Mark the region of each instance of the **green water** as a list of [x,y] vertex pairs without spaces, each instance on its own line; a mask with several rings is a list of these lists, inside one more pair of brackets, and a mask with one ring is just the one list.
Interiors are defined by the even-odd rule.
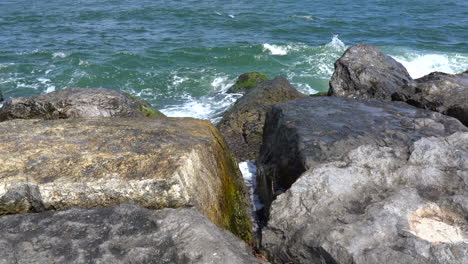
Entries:
[[0,1],[0,88],[6,97],[29,96],[70,87],[102,87],[122,90],[138,95],[171,116],[190,116],[213,119],[239,96],[223,94],[239,74],[250,71],[260,71],[271,77],[282,75],[288,78],[299,90],[309,93],[326,90],[333,70],[333,63],[348,46],[361,42],[377,45],[404,64],[415,78],[436,70],[453,73],[468,70],[468,1],[394,1],[374,0],[350,2],[345,1],[97,1],[50,1],[38,0],[34,1]]

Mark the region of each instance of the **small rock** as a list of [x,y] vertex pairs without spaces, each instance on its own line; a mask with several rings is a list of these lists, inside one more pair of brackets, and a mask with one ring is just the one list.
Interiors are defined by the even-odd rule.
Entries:
[[227,90],[228,93],[244,93],[250,89],[256,87],[262,83],[264,81],[269,80],[267,76],[265,74],[257,72],[249,72],[243,74],[239,76],[234,85]]
[[217,126],[227,143],[230,149],[234,154],[238,161],[253,160],[257,158],[262,140],[263,128],[266,112],[270,109],[272,105],[278,102],[305,97],[305,95],[297,91],[284,77],[278,76],[272,80],[263,82],[257,87],[247,91],[245,95],[235,102],[235,104],[224,114],[222,119]]
[[14,119],[64,119],[73,118],[96,117],[165,117],[162,113],[153,109],[147,102],[137,99],[124,92],[100,88],[95,89],[87,88],[69,88],[50,93],[31,97],[25,97],[11,98],[5,102],[4,106],[0,110],[0,121],[4,121]]
[[468,127],[468,73],[454,74],[450,74],[439,72],[434,72],[406,85],[397,90],[392,96],[392,100],[403,101],[417,107],[434,111],[457,118],[459,120]]
[[335,62],[335,71],[332,76],[330,82],[330,95],[334,96],[356,98],[373,98],[377,99],[390,100],[393,93],[403,86],[413,81],[406,69],[398,62],[383,53],[375,46],[364,44],[357,44],[357,45],[347,49],[340,59]]

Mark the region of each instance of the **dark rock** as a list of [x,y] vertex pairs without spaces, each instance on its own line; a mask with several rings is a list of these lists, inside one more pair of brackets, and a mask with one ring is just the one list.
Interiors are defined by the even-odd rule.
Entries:
[[0,102],[2,102],[4,100],[1,88],[0,90]]
[[89,119],[46,120],[12,120],[0,123],[0,215],[65,209],[74,206],[90,208],[95,207],[103,207],[133,201],[147,208],[156,209],[168,207],[175,208],[187,206],[193,206],[219,226],[226,228],[246,241],[252,241],[252,228],[248,193],[236,162],[217,130],[209,121],[190,118],[165,118],[159,119],[137,118],[93,118]]
[[257,158],[262,140],[262,134],[265,117],[266,112],[270,109],[272,105],[278,102],[304,97],[306,96],[299,92],[293,87],[292,87],[288,80],[280,76],[272,80],[263,82],[260,86],[250,90],[242,97],[224,114],[222,119],[217,126],[227,143],[230,149],[234,154],[238,161],[253,160]]
[[348,152],[362,145],[391,146],[410,148],[411,144],[422,137],[431,136],[446,136],[458,131],[468,131],[458,120],[430,111],[419,109],[400,102],[386,102],[375,100],[368,101],[334,97],[307,97],[307,98],[280,103],[273,106],[267,114],[265,122],[263,143],[257,164],[258,172],[257,178],[260,195],[267,209],[276,194],[288,189],[304,171],[315,167],[325,162],[342,160]]
[[216,226],[194,209],[164,209],[155,211],[142,208],[134,204],[124,204],[108,208],[85,209],[73,208],[66,211],[4,216],[0,218],[0,263],[161,263],[179,263],[183,264],[188,263],[265,263],[253,256],[252,251],[245,243],[228,232]]
[[144,101],[135,98],[124,92],[100,88],[95,89],[85,88],[70,88],[32,97],[25,97],[11,98],[5,102],[4,106],[0,110],[0,121],[15,119],[61,119],[91,117],[141,117],[145,116],[160,117],[165,117],[162,113],[153,109],[149,104]]
[[434,72],[416,80],[412,83],[410,83],[397,90],[392,96],[392,100],[403,101],[417,107],[434,111],[457,118],[459,120],[468,127],[468,73],[454,74],[448,74],[440,72]]
[[234,85],[227,90],[228,93],[245,93],[246,91],[259,85],[264,81],[269,80],[267,76],[265,74],[257,72],[249,72],[243,74],[239,76]]
[[411,82],[412,79],[406,69],[399,63],[389,56],[382,53],[377,47],[365,44],[359,44],[346,50],[342,57],[335,62],[335,71],[330,80],[330,95],[342,97],[361,98],[370,98],[390,100],[393,93],[399,88]]
[[[272,205],[270,222],[263,230],[262,244],[274,263],[347,263],[362,264],[385,263],[394,264],[407,263],[415,264],[468,263],[468,133],[459,132],[447,137],[423,137],[407,146],[399,144],[377,144],[371,140],[349,151],[343,150],[346,155],[338,161],[322,163],[304,172],[288,191],[278,196]],[[426,118],[427,123],[442,125]]]

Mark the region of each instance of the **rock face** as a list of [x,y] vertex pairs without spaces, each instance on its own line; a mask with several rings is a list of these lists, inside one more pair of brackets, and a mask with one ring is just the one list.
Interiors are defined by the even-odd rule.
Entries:
[[303,173],[287,192],[278,196],[272,205],[271,216],[268,227],[263,230],[262,243],[275,263],[326,263],[355,264],[388,263],[393,264],[406,263],[429,264],[456,263],[468,263],[468,133],[459,132],[447,137],[423,137],[406,147],[393,144],[379,146],[372,142],[354,148],[340,161],[323,163]]
[[238,161],[252,160],[257,158],[262,140],[262,133],[266,112],[270,109],[272,105],[278,102],[305,97],[306,96],[299,92],[293,87],[292,87],[288,80],[279,76],[270,81],[264,81],[260,86],[250,90],[242,97],[224,114],[222,119],[217,126],[231,150],[235,155]]
[[458,120],[430,111],[419,109],[402,103],[373,100],[368,101],[334,97],[310,97],[302,99],[290,101],[277,104],[267,113],[264,130],[264,138],[257,166],[258,171],[257,180],[261,197],[267,209],[276,194],[288,189],[304,171],[315,167],[325,162],[342,160],[348,152],[362,145],[368,145],[409,148],[413,142],[423,137],[432,136],[447,136],[458,131],[468,131]]
[[389,56],[385,55],[375,46],[364,44],[359,44],[346,50],[342,57],[335,62],[335,71],[330,80],[330,89],[329,94],[333,96],[357,98],[370,98],[390,100],[393,93],[399,88],[411,82],[412,79],[406,69],[399,63]]
[[456,118],[468,127],[468,73],[455,74],[455,75],[438,72],[433,72],[397,90],[392,96],[393,100],[403,101],[417,107],[439,112]]
[[100,88],[95,89],[85,88],[69,88],[46,94],[37,96],[12,98],[6,101],[4,105],[0,110],[0,121],[15,119],[61,119],[91,117],[141,117],[146,116],[163,117],[163,114],[153,109],[149,104],[144,101],[136,99],[126,93],[119,91]]
[[149,119],[145,118],[97,118],[91,119],[47,120],[13,120],[0,123],[0,215],[65,209],[74,206],[89,208],[109,206],[126,202],[133,201],[147,208],[156,209],[167,207],[177,208],[187,206],[194,206],[216,224],[227,229],[247,241],[252,240],[248,194],[236,163],[215,127],[208,121],[186,118]]
[[265,74],[257,72],[249,72],[243,74],[239,76],[234,85],[228,89],[227,93],[245,93],[246,91],[259,85],[264,81],[269,80],[267,76]]
[[194,209],[175,209],[149,210],[133,204],[124,204],[108,208],[82,209],[75,208],[64,211],[5,216],[1,217],[0,232],[0,263],[139,263],[201,263],[233,263],[264,263],[252,255],[252,251],[245,243],[228,232],[216,226]]

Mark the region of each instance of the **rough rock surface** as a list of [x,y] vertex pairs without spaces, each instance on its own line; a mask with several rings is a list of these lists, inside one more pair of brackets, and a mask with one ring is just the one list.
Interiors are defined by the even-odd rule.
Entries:
[[[262,243],[275,263],[322,263],[359,264],[384,263],[395,264],[404,263],[419,264],[468,263],[468,132],[459,132],[447,137],[423,137],[406,147],[398,144],[377,144],[371,141],[367,144],[357,146],[339,161],[327,162],[305,172],[292,186],[287,192],[278,196],[272,205],[270,221],[267,228],[263,229]],[[437,124],[442,129],[442,124],[426,119],[425,123]]]
[[12,98],[6,101],[4,105],[0,110],[0,121],[15,119],[61,119],[91,117],[141,117],[146,116],[163,117],[163,114],[153,109],[149,104],[144,101],[136,99],[126,93],[119,91],[100,88],[95,89],[87,88],[68,88],[65,89],[37,96]]
[[385,55],[375,46],[364,44],[359,44],[349,48],[335,63],[335,71],[331,77],[329,94],[333,96],[357,98],[370,98],[390,100],[393,93],[399,88],[411,82],[412,79],[406,69],[399,63],[389,56]]
[[272,105],[278,102],[304,97],[306,96],[299,92],[283,77],[279,76],[272,80],[263,82],[260,86],[250,90],[242,97],[224,114],[222,119],[217,126],[227,143],[230,149],[235,155],[238,161],[253,160],[257,158],[262,140],[262,133],[266,112],[270,109]]
[[252,250],[245,243],[228,232],[216,226],[194,209],[175,209],[149,210],[133,204],[124,204],[108,208],[82,209],[75,208],[64,211],[5,216],[0,218],[0,263],[140,263],[183,263],[233,263],[264,263],[252,255]]
[[245,93],[246,91],[259,85],[264,81],[269,80],[267,76],[265,74],[257,72],[250,72],[242,74],[241,74],[236,81],[236,83],[226,91],[229,93]]
[[414,106],[435,111],[457,118],[468,127],[468,73],[454,74],[448,74],[440,72],[434,72],[430,74],[418,79],[399,89],[391,96],[393,100],[403,101]]
[[216,128],[208,121],[189,118],[169,118],[159,119],[137,118],[97,118],[91,119],[45,120],[13,120],[0,123],[0,215],[17,213],[36,212],[48,210],[61,210],[74,206],[90,208],[107,206],[132,201],[151,209],[170,207],[174,208],[193,205],[216,224],[226,228],[247,241],[251,240],[251,227],[248,196],[243,180],[235,160],[229,151]]
[[304,171],[317,166],[324,162],[339,161],[350,151],[362,145],[368,145],[409,148],[413,142],[423,137],[432,136],[446,136],[458,131],[468,131],[458,120],[435,112],[419,109],[400,102],[386,102],[375,100],[357,100],[348,98],[330,97],[310,97],[276,104],[267,114],[265,123],[263,143],[257,165],[258,174],[257,179],[260,196],[267,208],[277,192],[281,192],[288,189]]

